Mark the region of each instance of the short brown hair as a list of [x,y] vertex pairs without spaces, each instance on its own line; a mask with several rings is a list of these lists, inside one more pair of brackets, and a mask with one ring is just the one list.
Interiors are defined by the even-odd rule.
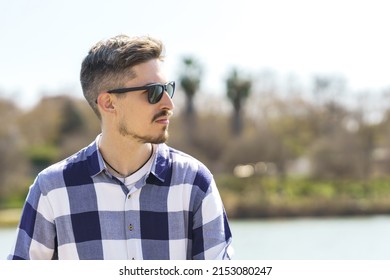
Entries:
[[88,54],[84,59],[81,66],[80,79],[84,96],[98,117],[101,118],[96,102],[98,96],[102,91],[125,86],[124,82],[135,75],[132,71],[133,66],[146,62],[152,59],[163,59],[163,51],[164,47],[161,41],[148,36],[138,37],[131,37],[124,35],[119,35],[109,39],[100,41],[91,48]]

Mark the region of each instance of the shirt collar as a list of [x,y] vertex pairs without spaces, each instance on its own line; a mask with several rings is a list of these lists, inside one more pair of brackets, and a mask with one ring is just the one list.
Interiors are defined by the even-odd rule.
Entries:
[[[170,165],[169,148],[166,144],[158,144],[157,147],[156,156],[152,164],[151,173],[158,179],[163,182],[164,182],[169,172]],[[105,171],[105,166],[103,158],[98,148],[99,140],[101,136],[100,133],[96,138],[87,148],[88,162],[89,172],[91,177],[94,177],[101,173]]]
[[87,158],[89,171],[91,177],[94,177],[105,170],[105,166],[104,163],[103,158],[98,148],[98,146],[99,140],[101,135],[99,134],[96,138],[86,149]]
[[169,147],[165,144],[159,144],[157,147],[157,154],[155,158],[154,162],[152,165],[151,173],[157,178],[161,181],[164,182],[167,177],[168,176],[171,165],[170,158]]

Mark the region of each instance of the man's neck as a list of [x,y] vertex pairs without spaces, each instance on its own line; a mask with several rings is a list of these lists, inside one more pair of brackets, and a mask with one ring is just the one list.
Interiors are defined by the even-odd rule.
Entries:
[[113,136],[102,133],[99,143],[98,143],[100,151],[108,168],[112,171],[118,175],[122,177],[126,177],[133,173],[143,166],[147,162],[151,155],[153,149],[152,144],[148,143],[140,143],[135,140],[131,139],[121,136]]

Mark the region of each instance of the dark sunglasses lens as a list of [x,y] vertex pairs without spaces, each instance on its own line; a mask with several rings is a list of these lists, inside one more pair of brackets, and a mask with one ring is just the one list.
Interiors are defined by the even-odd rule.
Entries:
[[159,102],[160,101],[165,90],[167,91],[167,92],[171,99],[172,98],[174,94],[175,89],[175,85],[174,81],[169,83],[165,85],[155,85],[149,88],[148,91],[148,95],[149,101],[151,104],[155,104]]
[[151,104],[154,104],[160,101],[161,98],[164,91],[164,90],[163,86],[159,85],[155,85],[151,87],[150,87],[148,91],[148,95],[149,101]]
[[168,83],[166,87],[166,89],[168,93],[168,94],[170,97],[171,98],[173,97],[175,89],[175,85],[172,81],[171,83]]

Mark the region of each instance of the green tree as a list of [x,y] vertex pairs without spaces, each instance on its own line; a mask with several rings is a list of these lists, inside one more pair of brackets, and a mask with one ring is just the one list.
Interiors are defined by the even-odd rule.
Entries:
[[[83,141],[79,138],[84,138],[88,128],[78,107],[75,100],[66,95],[60,95],[56,96],[43,97],[38,104],[23,116],[20,123],[22,132],[29,143],[26,153],[29,158],[32,165],[34,173],[54,162],[77,151],[77,148],[81,147],[87,141]],[[75,143],[76,140],[81,143]]]
[[80,130],[82,130],[84,126],[83,119],[81,114],[75,103],[75,101],[69,98],[64,98],[62,102],[63,102],[61,112],[61,121],[59,129],[59,133],[62,135],[63,134],[71,134],[80,132]]
[[190,119],[194,118],[195,113],[194,102],[194,97],[197,91],[199,90],[202,72],[202,67],[199,61],[193,57],[187,56],[189,57],[184,57],[182,61],[183,65],[182,73],[180,77],[180,84],[185,93],[186,97],[186,114]]
[[243,127],[243,120],[242,111],[244,101],[248,98],[251,89],[252,83],[250,79],[242,77],[243,76],[238,73],[237,69],[233,69],[226,81],[227,91],[227,97],[231,102],[233,106],[233,112],[232,129],[233,135],[238,136],[241,134]]
[[0,162],[0,205],[13,193],[20,192],[20,187],[28,177],[28,163],[23,156],[23,150],[26,143],[22,137],[19,129],[18,124],[22,111],[16,107],[14,103],[0,98],[0,117],[2,124],[0,127],[0,155],[1,153]]
[[186,142],[193,146],[196,146],[197,139],[195,139],[197,134],[196,129],[196,114],[194,106],[194,97],[196,93],[199,89],[202,72],[202,67],[199,61],[192,57],[188,56],[183,58],[182,62],[183,62],[180,78],[180,84],[185,93],[186,97],[186,109],[184,114],[185,116],[185,134]]

